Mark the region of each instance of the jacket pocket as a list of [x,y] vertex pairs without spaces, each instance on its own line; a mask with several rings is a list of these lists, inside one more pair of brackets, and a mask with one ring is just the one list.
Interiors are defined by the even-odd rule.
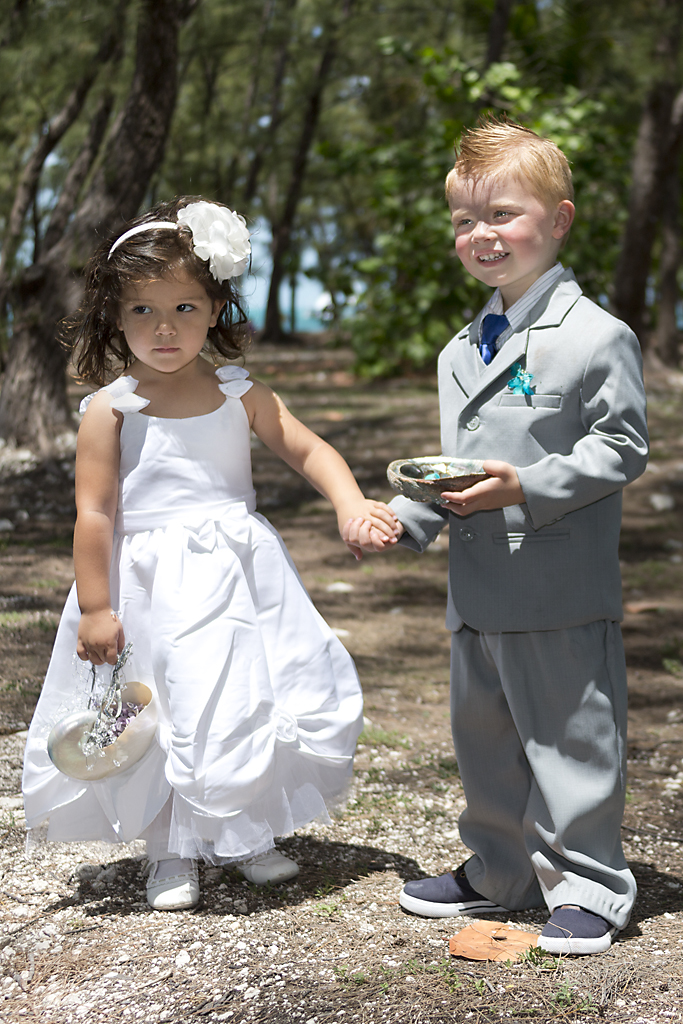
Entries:
[[562,395],[556,395],[532,394],[531,395],[507,393],[503,392],[500,396],[498,404],[501,406],[512,407],[519,407],[542,408],[558,409],[561,407]]

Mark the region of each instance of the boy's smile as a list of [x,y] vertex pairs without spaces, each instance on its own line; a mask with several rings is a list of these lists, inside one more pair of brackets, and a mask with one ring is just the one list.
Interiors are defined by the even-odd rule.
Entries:
[[463,182],[452,187],[450,193],[451,216],[455,234],[456,251],[466,270],[478,280],[500,290],[505,310],[515,303],[533,283],[555,264],[562,239],[569,229],[573,220],[574,206],[569,200],[563,200],[554,208],[547,207],[532,193],[524,181],[503,176],[474,183]]

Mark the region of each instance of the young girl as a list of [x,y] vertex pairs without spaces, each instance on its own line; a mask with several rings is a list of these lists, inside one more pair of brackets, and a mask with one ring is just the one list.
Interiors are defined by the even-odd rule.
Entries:
[[[260,884],[284,881],[298,874],[298,865],[275,850],[274,839],[326,813],[326,804],[344,792],[362,719],[362,694],[351,658],[310,602],[279,535],[255,509],[250,457],[250,429],[333,503],[340,527],[361,518],[380,548],[395,541],[396,520],[387,506],[364,498],[342,456],[293,417],[274,393],[236,365],[216,368],[201,354],[208,349],[230,359],[240,355],[239,326],[245,322],[231,279],[245,270],[251,249],[243,219],[218,204],[183,199],[155,207],[91,259],[83,309],[74,323],[73,342],[80,344],[79,375],[101,386],[117,364],[125,373],[84,401],[76,464],[75,584],[65,606],[43,690],[28,736],[24,773],[25,816],[30,829],[49,819],[47,838],[62,841],[146,839],[150,865],[147,899],[155,910],[193,906],[199,898],[196,860],[237,864],[247,879]],[[149,686],[159,707],[159,727],[143,758],[116,776],[82,782],[59,772],[47,754],[47,736],[75,693],[74,653],[94,666],[113,664],[126,642],[133,641],[134,678]]]

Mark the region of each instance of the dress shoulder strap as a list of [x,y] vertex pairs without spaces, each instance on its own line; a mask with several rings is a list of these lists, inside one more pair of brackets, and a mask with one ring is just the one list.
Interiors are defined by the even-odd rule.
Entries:
[[124,413],[137,412],[149,405],[149,400],[141,398],[134,393],[139,383],[133,376],[122,376],[99,390],[85,397],[81,402],[79,408],[80,413],[84,414],[91,400],[102,391],[106,391],[111,397],[111,408]]
[[223,366],[216,369],[216,375],[221,382],[219,385],[219,390],[228,397],[239,398],[249,390],[253,385],[253,381],[247,380],[250,372],[242,367],[234,366]]

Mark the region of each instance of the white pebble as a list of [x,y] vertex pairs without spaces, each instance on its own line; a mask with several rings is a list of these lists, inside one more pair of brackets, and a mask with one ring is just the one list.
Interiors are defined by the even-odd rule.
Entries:
[[675,507],[675,501],[672,495],[662,493],[654,493],[650,495],[649,500],[651,505],[656,512],[664,512],[673,510]]

